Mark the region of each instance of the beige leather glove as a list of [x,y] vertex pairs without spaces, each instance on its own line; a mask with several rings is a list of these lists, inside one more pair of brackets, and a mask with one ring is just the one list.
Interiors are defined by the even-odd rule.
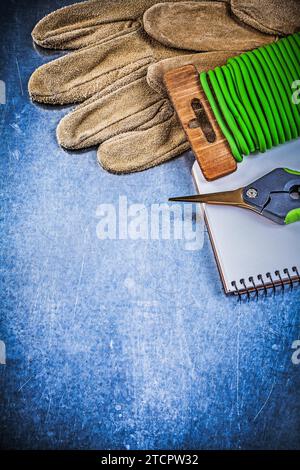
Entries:
[[231,14],[230,6],[223,2],[191,1],[186,1],[182,2],[176,2],[158,3],[149,8],[144,15],[144,27],[147,33],[156,40],[165,45],[170,47],[181,48],[193,51],[207,51],[230,50],[234,51],[239,50],[244,51],[258,47],[269,42],[274,41],[275,37],[271,37],[261,32],[242,23]]

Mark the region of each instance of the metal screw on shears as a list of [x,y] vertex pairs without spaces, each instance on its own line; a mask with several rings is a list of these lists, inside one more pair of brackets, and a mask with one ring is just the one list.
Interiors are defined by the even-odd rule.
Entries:
[[258,195],[258,191],[254,188],[249,188],[246,193],[247,196],[252,199],[256,198]]

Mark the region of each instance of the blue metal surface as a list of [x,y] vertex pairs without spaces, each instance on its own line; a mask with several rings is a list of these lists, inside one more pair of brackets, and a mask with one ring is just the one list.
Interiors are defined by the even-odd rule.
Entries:
[[1,78],[7,85],[7,102],[0,106],[1,164],[1,301],[0,338],[6,345],[6,365],[0,365],[0,447],[28,449],[153,449],[162,448],[185,449],[283,449],[300,447],[300,365],[292,359],[292,343],[299,338],[300,290],[250,302],[237,302],[236,298],[224,296],[206,231],[202,250],[187,251],[182,240],[100,240],[97,236],[97,207],[102,203],[118,204],[119,195],[127,196],[129,203],[144,203],[148,209],[153,202],[160,203],[175,194],[188,194],[194,191],[190,173],[193,157],[188,154],[167,164],[139,174],[120,176],[108,174],[98,166],[94,150],[80,154],[64,152],[55,141],[55,127],[67,109],[52,109],[31,104],[27,91],[28,78],[35,68],[50,59],[34,51],[30,35],[32,27],[45,14],[68,3],[60,0],[27,2],[9,0],[1,5]]

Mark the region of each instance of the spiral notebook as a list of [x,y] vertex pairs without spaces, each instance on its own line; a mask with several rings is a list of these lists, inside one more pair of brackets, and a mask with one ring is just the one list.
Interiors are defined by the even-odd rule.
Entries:
[[[285,226],[278,225],[269,220],[250,211],[241,208],[226,206],[203,205],[206,222],[225,292],[239,295],[263,289],[282,287],[286,285],[300,283],[300,222]],[[198,192],[203,194],[207,193],[230,190],[245,186],[267,173],[278,167],[290,168],[300,171],[300,139],[280,146],[265,153],[246,157],[243,162],[239,164],[236,172],[221,179],[211,182],[205,181],[197,161],[194,165],[192,172]]]

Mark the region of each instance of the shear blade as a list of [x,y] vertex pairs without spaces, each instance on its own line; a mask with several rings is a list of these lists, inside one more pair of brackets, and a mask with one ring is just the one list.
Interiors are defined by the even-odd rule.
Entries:
[[219,205],[230,205],[242,207],[246,208],[250,208],[248,204],[244,202],[243,193],[243,188],[242,188],[232,191],[223,192],[208,194],[188,196],[184,196],[180,197],[170,198],[169,201],[178,202],[203,203]]

